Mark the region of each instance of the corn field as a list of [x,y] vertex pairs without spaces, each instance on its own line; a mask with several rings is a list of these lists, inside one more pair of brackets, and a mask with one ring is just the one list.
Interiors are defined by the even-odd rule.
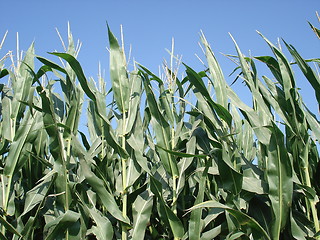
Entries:
[[[273,56],[246,57],[233,38],[236,53],[233,57],[236,77],[251,91],[251,101],[249,105],[240,99],[227,81],[205,36],[201,34],[201,42],[205,53],[206,65],[203,71],[197,72],[183,62],[179,69],[172,67],[175,60],[172,50],[171,64],[164,64],[162,76],[152,73],[147,67],[136,63],[130,72],[123,48],[109,28],[110,78],[94,80],[85,76],[84,71],[77,59],[78,49],[69,30],[66,52],[52,52],[49,56],[57,61],[35,55],[33,43],[21,59],[8,64],[11,56],[4,54],[0,62],[1,93],[0,108],[0,239],[96,239],[100,240],[121,239],[256,239],[320,239],[319,213],[320,177],[319,147],[320,131],[319,113],[312,113],[304,103],[300,94],[293,68],[298,69],[314,90],[315,104],[320,104],[320,92],[319,59],[304,59],[293,46],[283,40],[280,44],[291,54],[286,57],[281,49],[261,34],[262,44],[268,44]],[[264,64],[271,74],[260,78],[256,62]],[[320,30],[310,23],[311,28],[320,39]],[[85,131],[81,125],[84,121],[86,126]],[[179,71],[184,73],[180,79]]]

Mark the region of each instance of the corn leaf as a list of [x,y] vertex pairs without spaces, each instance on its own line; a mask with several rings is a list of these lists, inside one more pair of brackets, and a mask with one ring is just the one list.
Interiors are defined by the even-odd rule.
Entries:
[[[5,228],[6,229],[12,233],[20,237],[22,237],[22,236],[19,231],[2,216],[0,214],[0,222]],[[4,238],[6,237],[4,236],[3,235],[4,239],[6,239],[8,238]]]
[[[146,74],[142,74],[143,82],[147,97],[148,105],[152,116],[151,121],[152,126],[155,132],[155,136],[157,141],[157,143],[160,147],[171,150],[171,146],[169,142],[171,138],[170,130],[170,126],[163,116],[161,112],[153,91],[152,90],[149,78]],[[177,164],[173,157],[168,153],[161,149],[159,149],[160,160],[162,161],[165,168],[170,174],[171,176],[175,177],[179,175],[178,170]]]
[[128,111],[129,107],[130,89],[128,74],[126,68],[126,64],[123,51],[121,50],[117,40],[113,34],[108,25],[108,32],[110,48],[110,72],[112,87],[113,92],[116,103],[120,112],[124,114]]
[[[200,240],[202,229],[202,209],[200,208],[192,211],[191,213],[188,232],[189,232],[189,239],[192,240]],[[199,184],[198,194],[194,203],[196,205],[202,203],[204,199],[205,187],[209,166],[209,164],[208,166],[209,161],[207,161],[207,165],[204,170],[202,174],[200,179]]]
[[46,236],[45,240],[53,240],[57,238],[57,236],[61,235],[63,233],[73,224],[79,220],[80,216],[80,214],[76,212],[69,210],[68,210],[53,221],[46,224],[45,229],[46,230],[48,231],[48,235]]
[[151,176],[150,179],[150,188],[151,190],[156,196],[159,201],[159,204],[164,208],[166,221],[168,221],[172,232],[175,238],[182,238],[184,234],[184,231],[183,226],[180,220],[167,205],[164,200],[163,197],[162,192],[162,188],[161,184],[158,180]]
[[200,208],[208,208],[223,209],[231,214],[232,216],[236,218],[238,222],[241,226],[248,227],[252,228],[254,232],[253,231],[254,236],[260,237],[258,238],[264,237],[267,239],[271,240],[267,233],[254,218],[252,218],[246,214],[240,211],[231,208],[226,206],[225,205],[213,200],[209,201],[203,202],[194,206],[187,210],[192,211],[193,211]]
[[214,87],[217,98],[217,103],[224,107],[225,108],[227,108],[228,100],[226,82],[224,78],[222,70],[214,55],[214,54],[209,45],[203,33],[202,32],[201,39],[202,43],[205,47],[205,51],[206,57],[208,64],[212,80],[213,80]]
[[219,117],[225,121],[228,125],[229,126],[231,126],[232,118],[231,114],[228,112],[226,108],[219,104],[214,102],[211,97],[200,76],[192,69],[186,65],[185,64],[186,70],[186,72],[189,78],[189,80],[200,92],[203,96],[208,102],[212,109],[215,110]]
[[100,200],[109,213],[117,219],[125,223],[129,223],[129,220],[124,218],[112,194],[108,192],[108,191],[104,185],[103,181],[92,172],[89,166],[85,161],[84,159],[80,159],[80,164],[82,171],[83,174],[85,178],[97,194],[99,196]]
[[293,46],[288,44],[284,41],[285,44],[287,48],[290,52],[292,56],[293,56],[302,72],[313,88],[315,92],[316,98],[318,102],[319,106],[320,106],[320,80],[318,76],[319,75],[316,75],[312,69],[307,63],[300,55],[297,51]]
[[279,129],[275,126],[271,129],[272,133],[268,147],[267,174],[267,180],[269,188],[269,197],[271,201],[271,204],[274,215],[274,220],[272,226],[272,237],[276,239],[279,238],[281,232],[286,224],[288,218],[289,212],[289,207],[291,206],[292,202],[293,185],[292,178],[292,167],[290,161],[288,157],[284,143],[283,135]]
[[145,233],[147,226],[147,225],[150,220],[150,218],[152,210],[152,202],[153,198],[149,192],[148,191],[144,191],[144,192],[137,196],[137,198],[133,204],[133,222],[132,239],[135,240],[144,239]]

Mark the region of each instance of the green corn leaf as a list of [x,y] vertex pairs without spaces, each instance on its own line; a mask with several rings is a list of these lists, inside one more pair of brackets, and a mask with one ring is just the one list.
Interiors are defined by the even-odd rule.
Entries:
[[20,216],[22,216],[26,214],[34,208],[43,201],[46,196],[47,196],[52,184],[53,183],[57,173],[53,171],[52,171],[43,179],[44,180],[27,192],[25,202],[24,209]]
[[263,182],[259,179],[252,177],[245,177],[245,175],[242,179],[242,189],[253,193],[261,194],[265,194],[264,187],[265,189],[265,183]]
[[46,240],[52,240],[57,239],[57,235],[58,236],[65,232],[71,225],[76,223],[79,219],[80,218],[80,214],[76,212],[69,210],[67,210],[67,211],[54,220],[46,224],[44,230],[49,232],[48,233],[45,239]]
[[242,212],[238,210],[233,209],[222,204],[214,200],[210,200],[210,201],[203,202],[194,206],[187,210],[192,211],[201,208],[210,208],[223,209],[229,213],[234,217],[235,217],[240,225],[245,227],[249,227],[251,228],[253,232],[253,236],[255,236],[260,237],[257,239],[265,238],[269,240],[271,240],[267,233],[255,219]]
[[302,228],[298,225],[296,221],[292,215],[291,213],[290,216],[290,220],[292,232],[292,236],[296,239],[306,239],[306,235],[308,235],[304,232],[303,228]]
[[61,71],[61,72],[66,74],[67,73],[64,68],[63,68],[55,63],[45,58],[38,56],[36,57],[41,63],[46,64],[40,68],[37,73],[36,76],[39,78],[48,71],[52,71],[52,69],[57,69],[55,70]]
[[291,118],[285,111],[285,108],[282,107],[285,106],[283,93],[276,85],[273,81],[265,76],[263,76],[263,78],[268,87],[267,89],[264,84],[261,83],[263,82],[259,82],[259,89],[266,103],[266,104],[270,105],[289,128],[291,128],[290,122]]
[[160,146],[156,145],[156,148],[159,148],[175,156],[189,158],[194,157],[201,158],[205,158],[208,156],[203,154],[201,155],[194,154],[179,152],[170,150],[163,148]]
[[[24,226],[23,231],[22,229],[21,234],[25,237],[23,238],[29,239],[33,239],[33,235],[35,230],[34,226],[35,220],[36,218],[34,216],[30,216],[28,220]],[[13,239],[15,239],[14,237]]]
[[285,91],[286,100],[290,99],[291,98],[290,89],[295,88],[295,81],[293,75],[292,68],[291,70],[290,64],[282,52],[277,48],[266,38],[259,32],[258,33],[267,43],[277,58],[279,66],[279,71],[280,71],[283,83],[284,93]]
[[[99,223],[99,226],[93,226],[91,229],[93,234],[96,236],[97,240],[106,240],[111,239],[113,235],[113,231],[111,223],[109,221],[107,226],[102,222],[103,223]],[[101,219],[97,219],[97,217],[96,216],[96,220],[101,221]],[[97,213],[101,214],[100,212]],[[105,221],[105,218],[104,219]]]
[[313,26],[315,25],[313,25],[309,22],[308,22],[311,28],[319,39],[320,39],[320,30],[317,28]]
[[[18,68],[19,74],[15,74],[15,81],[12,82],[15,95],[15,98],[18,100],[26,101],[27,98],[29,94],[29,90],[32,84],[33,79],[31,74],[29,70],[30,68],[33,69],[34,67],[34,44],[33,42],[27,51],[24,58]],[[17,107],[17,111],[19,109],[18,105]]]
[[133,240],[145,239],[144,238],[144,237],[148,222],[149,222],[152,210],[152,202],[153,198],[147,190],[145,191],[139,195],[133,204],[133,229],[131,235]]
[[36,118],[31,116],[31,115],[30,111],[27,111],[21,123],[21,125],[17,131],[10,148],[7,159],[6,164],[4,168],[4,174],[10,178],[11,178],[13,174],[20,156],[21,152],[29,134],[33,126],[34,122]]
[[106,217],[102,215],[101,211],[97,210],[95,207],[91,207],[87,206],[88,205],[81,201],[82,203],[82,207],[84,207],[89,214],[90,216],[93,220],[95,224],[95,226],[92,226],[91,230],[94,235],[96,236],[97,240],[108,240],[113,238],[114,233],[112,225],[109,219]]
[[315,92],[316,98],[318,102],[319,106],[320,104],[320,80],[317,74],[316,75],[310,66],[309,66],[305,60],[304,60],[293,46],[288,44],[283,40],[286,46],[296,61],[296,62],[303,73],[313,88]]
[[68,110],[67,117],[65,122],[66,128],[70,129],[69,133],[68,131],[65,131],[64,134],[64,139],[65,137],[66,139],[71,132],[74,136],[75,135],[77,134],[78,126],[80,119],[82,107],[82,103],[79,99],[75,98],[74,98],[70,104],[70,106]]
[[[50,171],[48,174],[38,181],[43,181],[27,193],[26,202],[25,204],[23,213],[19,216],[18,221],[19,222],[23,216],[29,212],[37,205],[38,205],[37,209],[34,215],[29,217],[28,221],[24,226],[24,227],[22,231],[22,235],[26,237],[27,239],[31,238],[33,237],[31,237],[36,229],[34,224],[38,223],[35,221],[41,217],[39,215],[44,206],[47,199],[48,194],[52,186],[55,181],[57,174],[55,171]],[[49,186],[46,187],[45,191],[41,190],[42,185],[47,183],[48,179],[50,182]],[[39,192],[41,192],[39,197]]]
[[219,175],[222,181],[224,188],[230,191],[235,195],[239,194],[242,189],[243,181],[243,175],[236,170],[232,164],[231,160],[223,148],[222,153],[221,151],[217,152],[219,157],[216,161],[218,166],[219,171]]
[[[166,149],[171,149],[171,146],[169,142],[171,138],[170,130],[170,126],[163,116],[160,110],[153,91],[152,90],[149,78],[146,74],[142,73],[142,77],[145,91],[147,96],[148,105],[152,116],[151,121],[152,126],[155,132],[156,139],[158,145]],[[177,164],[173,157],[168,153],[161,149],[159,149],[160,160],[161,160],[164,166],[171,176],[175,177],[179,175],[178,170]]]
[[8,140],[8,141],[12,142],[15,136],[15,127],[13,115],[12,110],[12,104],[13,92],[5,85],[4,84],[2,91],[1,107],[2,107],[1,113],[6,111],[6,114],[1,114],[2,116],[2,123],[1,127],[2,135],[3,138]]
[[[173,107],[172,97],[172,93],[170,93],[169,89],[165,89],[164,87],[164,83],[161,79],[146,68],[144,66],[140,65],[139,65],[141,69],[143,69],[150,77],[151,75],[151,80],[155,80],[158,84],[159,89],[160,93],[159,99],[161,108],[163,109],[164,116],[171,126],[173,126],[175,121],[174,120],[174,116],[172,107]],[[170,72],[170,71],[168,68],[167,70]]]
[[211,229],[203,233],[201,237],[202,240],[211,240],[220,235],[223,229],[222,225],[223,224],[219,225],[218,226]]
[[266,128],[267,126],[262,123],[258,114],[251,108],[241,101],[239,97],[236,94],[231,88],[228,88],[228,95],[233,105],[239,108],[239,109],[246,119],[250,124],[256,135],[259,141],[266,145],[268,145],[270,137],[270,131]]
[[108,25],[108,32],[110,48],[110,73],[112,85],[112,88],[115,100],[119,110],[123,115],[128,111],[129,106],[129,102],[130,92],[128,74],[126,68],[126,63],[123,51],[121,50],[117,40],[113,34]]
[[211,107],[216,111],[219,117],[225,121],[228,125],[229,126],[231,126],[232,118],[231,114],[228,111],[228,110],[221,105],[213,101],[209,93],[200,76],[192,69],[186,65],[185,64],[186,70],[186,72],[189,78],[189,80],[200,92],[203,96],[208,102]]
[[175,122],[174,117],[174,105],[172,101],[172,95],[169,91],[164,89],[163,85],[160,85],[160,91],[161,93],[159,98],[160,102],[165,114],[165,116],[168,120],[169,124],[173,127]]
[[166,221],[168,221],[172,232],[174,236],[174,237],[179,239],[183,237],[184,233],[184,231],[183,226],[180,220],[167,205],[164,200],[162,194],[162,186],[160,182],[156,179],[154,177],[150,176],[150,187],[151,191],[155,194],[159,201],[159,203],[164,209],[165,213]]
[[246,234],[244,233],[240,231],[240,232],[233,233],[235,232],[228,234],[228,235],[226,239],[227,240],[232,240],[241,239],[243,238],[239,238],[244,235]]
[[[78,79],[83,90],[86,94],[94,103],[97,113],[104,123],[103,125],[105,137],[106,137],[106,141],[123,157],[128,157],[128,154],[126,152],[117,142],[111,131],[111,125],[109,121],[105,115],[103,114],[105,107],[105,105],[101,98],[96,98],[96,93],[92,90],[87,81],[80,64],[77,60],[76,58],[69,54],[65,53],[50,53],[57,56],[67,61],[76,75]],[[61,71],[60,67],[55,66],[50,63],[52,68],[53,67],[57,67],[56,69],[60,71]],[[66,73],[66,72],[63,68],[62,72]]]
[[92,172],[89,166],[82,157],[80,160],[80,164],[82,171],[83,174],[85,178],[97,194],[99,196],[100,200],[109,213],[117,219],[125,223],[129,224],[129,220],[124,218],[112,194],[108,192],[108,191],[104,185],[104,182]]
[[149,170],[147,158],[143,155],[144,149],[144,145],[143,130],[142,121],[140,115],[138,115],[135,121],[132,129],[132,133],[128,136],[127,143],[131,146],[134,151],[133,157],[141,167],[143,170],[150,174],[150,170]]
[[[186,182],[186,171],[190,165],[194,162],[194,158],[189,157],[185,157],[181,159],[178,164],[179,170],[179,177],[177,183],[177,195],[180,195],[182,192]],[[186,154],[189,154],[194,155],[194,154],[196,150],[196,130],[200,120],[195,123],[194,124],[193,129],[194,127],[193,133],[191,137],[186,144]]]
[[11,92],[7,91],[6,87],[4,88],[6,97],[10,97],[10,102],[4,106],[11,108],[5,108],[7,117],[4,117],[9,119],[10,123],[6,128],[5,132],[5,136],[8,140],[12,141],[14,137],[16,129],[16,125],[23,117],[24,113],[26,109],[26,105],[22,104],[21,101],[26,101],[29,96],[30,90],[32,83],[32,76],[30,72],[29,73],[29,68],[34,66],[34,44],[31,45],[25,55],[24,59],[16,67],[14,72],[9,72],[10,76],[11,88]]
[[258,56],[254,58],[266,64],[270,70],[277,80],[279,82],[282,84],[283,84],[283,80],[282,78],[278,61],[274,58],[270,56]]
[[266,169],[267,176],[267,180],[269,188],[269,197],[271,201],[271,204],[274,215],[274,220],[272,226],[272,235],[274,239],[278,239],[282,230],[285,226],[288,218],[289,213],[289,209],[292,203],[293,184],[292,177],[292,167],[289,159],[287,153],[284,143],[283,135],[276,125],[273,125],[273,128],[271,129],[272,133],[268,147],[268,151],[267,170]]
[[[59,53],[53,52],[49,54],[51,54],[59,57],[67,61],[75,73],[79,81],[82,88],[86,94],[91,100],[96,101],[96,99],[95,95],[90,88],[88,84],[85,76],[82,69],[80,64],[77,60],[76,58],[69,54],[65,53]],[[63,70],[62,72],[66,72],[63,68]],[[56,69],[59,70],[61,71],[61,69]]]
[[279,64],[279,70],[281,74],[282,78],[282,86],[284,94],[284,104],[281,104],[282,110],[288,114],[288,120],[291,122],[290,127],[294,129],[298,128],[299,123],[303,123],[304,119],[299,93],[297,92],[295,80],[293,71],[289,62],[280,49],[276,48],[273,44],[260,33],[259,33],[269,46],[271,48],[277,59]]
[[51,92],[47,90],[46,92],[42,87],[38,86],[37,89],[39,95],[40,95],[42,102],[43,124],[48,135],[49,139],[50,152],[55,160],[53,165],[55,170],[58,174],[56,180],[56,186],[59,193],[63,192],[66,194],[63,196],[59,196],[59,201],[66,209],[71,199],[68,190],[68,179],[66,165],[66,161],[64,153],[65,146],[63,141],[61,132],[60,132],[54,109],[54,105],[52,102]]
[[228,102],[227,89],[226,85],[227,85],[223,75],[222,70],[214,55],[214,54],[209,45],[203,33],[201,35],[201,39],[202,43],[205,47],[205,51],[206,57],[212,80],[213,80],[214,87],[217,98],[217,103],[224,107],[225,108],[227,108]]
[[306,111],[305,109],[305,115],[309,125],[313,133],[318,140],[319,142],[320,140],[320,124],[318,120],[317,120],[315,115],[313,114],[307,109]]
[[99,118],[100,124],[99,124],[102,131],[104,137],[107,142],[121,157],[126,158],[128,157],[128,154],[125,149],[120,146],[116,139],[112,130],[112,127],[110,122],[107,116],[106,115],[106,109],[105,111],[106,105],[103,97],[98,97],[94,103],[95,106],[94,109],[95,112]]
[[87,137],[84,133],[79,131],[79,135],[80,134],[83,145],[87,151],[88,150],[90,149],[90,145],[87,139]]
[[272,213],[270,210],[270,204],[268,199],[262,195],[256,195],[256,197],[252,198],[250,201],[249,207],[248,214],[253,218],[265,229],[269,236],[271,236],[270,229],[270,224],[272,220]]
[[[240,65],[242,70],[243,76],[250,90],[255,101],[255,109],[260,117],[259,121],[262,122],[267,125],[270,121],[272,118],[272,116],[268,107],[265,103],[261,94],[259,91],[259,82],[260,82],[257,78],[257,74],[255,68],[254,62],[250,59],[244,57],[241,51],[233,37],[231,36],[236,48],[240,62]],[[250,70],[249,61],[251,64],[251,68]]]
[[2,78],[8,75],[9,75],[9,73],[7,69],[1,69],[0,74],[0,78]]
[[[188,231],[190,240],[200,240],[202,229],[202,209],[196,209],[191,212]],[[204,199],[205,187],[209,166],[209,161],[208,160],[205,168],[201,176],[199,184],[198,194],[195,201],[195,205],[202,203]]]
[[[17,229],[8,222],[4,217],[0,215],[0,221],[1,225],[5,227],[5,229],[16,235],[20,237],[22,237],[22,236]],[[4,239],[6,239],[5,237]]]
[[126,129],[124,133],[122,133],[123,135],[127,134],[132,131],[133,126],[137,118],[137,114],[139,113],[139,108],[141,99],[142,89],[142,80],[140,76],[137,72],[132,72],[131,71],[129,81],[130,86],[129,88],[130,90],[129,99],[128,116],[125,130]]
[[7,240],[9,239],[0,232],[0,239],[3,240]]

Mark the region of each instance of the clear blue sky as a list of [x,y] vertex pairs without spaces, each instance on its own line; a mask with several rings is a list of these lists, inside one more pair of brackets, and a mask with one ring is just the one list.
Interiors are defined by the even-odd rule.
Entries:
[[[320,10],[319,0],[274,0],[264,1],[260,0],[242,1],[187,0],[183,1],[178,0],[144,1],[140,0],[130,1],[84,1],[80,0],[34,1],[2,0],[0,19],[0,39],[4,35],[5,31],[9,31],[4,47],[0,52],[0,58],[9,50],[15,50],[16,43],[16,32],[19,32],[20,44],[20,49],[26,50],[33,40],[35,42],[36,54],[45,57],[52,59],[46,52],[63,50],[55,28],[58,28],[65,40],[67,36],[67,24],[69,20],[75,40],[79,39],[82,43],[82,48],[78,58],[87,76],[97,78],[99,60],[103,69],[108,70],[107,33],[106,20],[119,40],[120,26],[123,24],[126,53],[132,45],[132,55],[136,61],[156,72],[164,58],[170,59],[165,49],[170,49],[172,36],[175,38],[175,53],[182,56],[182,61],[197,70],[204,70],[194,54],[204,57],[198,45],[200,29],[204,32],[216,55],[226,76],[230,73],[235,66],[232,62],[219,53],[235,54],[235,48],[227,32],[233,35],[244,54],[249,55],[249,50],[253,56],[272,54],[267,45],[256,32],[257,29],[275,44],[278,37],[284,38],[288,43],[293,44],[304,58],[320,58],[320,43],[311,30],[307,22],[308,20],[320,29],[320,24],[316,17],[315,12]],[[311,106],[315,101],[315,96],[304,79],[299,77],[298,84],[302,89],[305,102],[316,112],[316,106]],[[266,74],[271,77],[267,71],[260,74]],[[106,78],[107,82],[109,77],[107,71]]]

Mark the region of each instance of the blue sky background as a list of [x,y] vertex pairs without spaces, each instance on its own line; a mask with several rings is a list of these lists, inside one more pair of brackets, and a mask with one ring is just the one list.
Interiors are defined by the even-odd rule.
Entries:
[[[228,33],[232,34],[244,54],[248,56],[273,55],[264,40],[256,33],[257,29],[275,44],[280,36],[295,47],[304,58],[320,58],[320,42],[311,30],[307,22],[309,21],[319,28],[320,24],[317,19],[315,12],[320,10],[319,0],[268,0],[216,1],[202,0],[194,1],[188,0],[182,1],[178,0],[144,1],[140,0],[130,1],[86,1],[80,0],[34,1],[2,0],[0,19],[0,40],[7,29],[9,32],[4,46],[0,51],[0,59],[7,51],[16,49],[16,32],[19,32],[20,49],[25,50],[35,41],[36,54],[47,58],[54,59],[46,53],[56,50],[63,51],[61,43],[55,29],[58,28],[64,39],[67,40],[67,23],[70,22],[72,32],[75,40],[80,39],[82,47],[78,58],[87,76],[97,79],[99,60],[102,68],[108,71],[107,33],[106,20],[115,34],[120,39],[120,25],[123,25],[126,53],[132,45],[132,56],[135,60],[156,73],[164,58],[168,60],[171,58],[165,49],[170,49],[172,36],[175,40],[175,53],[181,55],[184,62],[198,71],[205,69],[194,54],[204,57],[198,44],[200,29],[204,32],[222,67],[224,73],[227,77],[236,66],[219,52],[230,54],[236,53],[233,43]],[[297,71],[298,83],[306,103],[313,111],[317,112],[314,94],[305,79]],[[270,72],[263,70],[258,73],[272,77]],[[106,71],[107,87],[110,87],[109,76]],[[243,85],[240,81],[234,86],[237,88]],[[232,83],[234,75],[227,82]],[[245,98],[246,93],[239,97]],[[293,60],[288,53],[288,59]]]

